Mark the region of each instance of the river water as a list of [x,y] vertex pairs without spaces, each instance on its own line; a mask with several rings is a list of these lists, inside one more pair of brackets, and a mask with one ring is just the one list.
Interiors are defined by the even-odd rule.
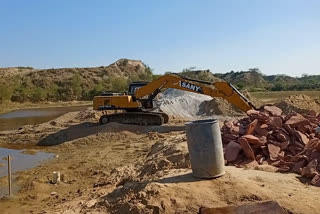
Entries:
[[88,107],[89,106],[71,106],[69,107],[58,107],[44,108],[26,109],[16,110],[8,113],[2,114],[0,114],[0,131],[17,129],[25,125],[33,125],[43,123],[51,120],[54,119],[59,116],[68,112],[79,111],[84,109]]

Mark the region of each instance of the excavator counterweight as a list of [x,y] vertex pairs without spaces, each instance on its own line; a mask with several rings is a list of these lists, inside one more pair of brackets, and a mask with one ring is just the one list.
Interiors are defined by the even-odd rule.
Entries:
[[147,82],[135,82],[130,84],[128,93],[104,93],[103,95],[94,97],[93,102],[93,110],[120,110],[124,112],[103,115],[100,119],[100,123],[103,124],[110,122],[116,122],[128,124],[149,125],[159,125],[168,122],[168,115],[162,112],[153,112],[153,102],[158,93],[165,89],[172,88],[210,96],[213,97],[221,97],[238,108],[245,112],[251,109],[255,109],[251,102],[233,86],[226,82],[213,82],[213,83],[191,79],[175,74],[167,74],[149,83]]

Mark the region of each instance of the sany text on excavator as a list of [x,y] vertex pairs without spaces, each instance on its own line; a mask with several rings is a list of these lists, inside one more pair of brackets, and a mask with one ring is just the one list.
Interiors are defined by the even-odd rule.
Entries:
[[156,96],[164,89],[172,88],[196,93],[206,95],[213,97],[221,97],[238,108],[245,112],[251,109],[255,109],[252,103],[233,86],[226,82],[208,82],[187,78],[177,74],[167,74],[149,83],[147,82],[134,82],[130,84],[128,92],[120,93],[106,92],[99,96],[95,96],[93,100],[93,109],[102,111],[105,110],[124,110],[123,112],[103,115],[100,119],[100,124],[105,124],[111,122],[115,122],[127,124],[150,125],[161,125],[168,122],[168,115],[162,112],[157,112],[153,111],[153,102]]

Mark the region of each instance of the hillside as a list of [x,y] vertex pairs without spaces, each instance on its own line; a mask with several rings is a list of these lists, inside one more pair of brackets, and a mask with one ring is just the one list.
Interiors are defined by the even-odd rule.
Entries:
[[245,88],[248,89],[254,88],[259,90],[263,90],[268,84],[268,83],[263,77],[260,73],[256,72],[250,72],[244,71],[236,72],[232,71],[224,74],[213,74],[216,76],[240,88],[241,89]]
[[149,81],[152,80],[152,73],[150,68],[145,65],[141,60],[135,60],[121,59],[108,66],[104,66],[87,68],[69,68],[47,69],[34,69],[30,67],[0,68],[0,101],[10,100],[15,102],[24,102],[29,101],[33,102],[46,101],[56,101],[60,100],[64,101],[75,100],[83,100],[90,99],[95,95],[99,94],[103,91],[111,90],[118,91],[124,91],[130,81],[143,80]]
[[230,83],[234,85],[240,89],[245,89],[251,91],[284,91],[289,90],[293,91],[298,90],[320,90],[320,75],[305,75],[301,77],[293,77],[286,75],[281,74],[277,75],[265,75],[260,72],[253,69],[248,71],[242,71],[236,72],[232,71],[227,73],[217,73],[213,74],[213,75]]

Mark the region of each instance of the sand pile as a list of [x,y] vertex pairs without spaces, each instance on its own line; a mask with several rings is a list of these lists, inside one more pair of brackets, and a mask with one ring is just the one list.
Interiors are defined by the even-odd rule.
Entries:
[[115,184],[118,186],[126,182],[135,180],[136,181],[142,181],[159,178],[167,174],[168,170],[175,169],[185,169],[190,168],[190,163],[189,156],[186,139],[185,135],[181,133],[174,136],[170,136],[169,138],[165,138],[162,134],[151,132],[147,134],[150,140],[159,140],[151,146],[148,153],[143,161],[139,162],[134,165],[129,165],[122,167],[117,168],[112,171],[110,176],[104,180],[100,180],[96,185],[98,186],[106,183]]
[[208,117],[216,115],[232,116],[243,115],[243,113],[238,109],[230,104],[226,101],[221,98],[213,98],[209,96],[173,89],[168,89],[161,95],[159,100],[157,104],[159,109],[164,112],[171,116],[177,117],[188,118],[192,119],[199,118]]
[[162,93],[158,102],[159,109],[164,112],[170,116],[180,117],[185,118],[195,118],[201,116],[201,114],[199,114],[199,108],[200,104],[204,101],[208,101],[212,99],[211,97],[204,95],[200,95],[190,92],[183,91],[174,89],[169,89]]
[[260,108],[263,104],[263,102],[250,94],[247,90],[241,91],[241,93],[253,104],[256,108]]
[[[176,133],[178,134],[167,138],[161,134],[157,133],[149,133],[148,136],[150,140],[158,140],[150,148],[144,160],[137,163],[114,169],[111,173],[109,177],[104,177],[95,184],[95,186],[114,185],[118,187],[118,188],[106,197],[102,203],[111,213],[151,213],[158,208],[153,206],[152,200],[147,200],[159,195],[159,191],[161,191],[161,184],[148,184],[152,180],[156,180],[164,176],[168,176],[174,170],[184,170],[190,168],[190,162],[187,147],[186,138],[183,133]],[[166,185],[162,184],[165,188]]]
[[312,110],[318,113],[320,112],[320,104],[317,100],[310,97],[306,95],[293,95],[286,98],[282,101],[278,103],[277,103],[274,105],[280,108],[285,112],[283,113],[290,113],[294,112],[299,113],[307,113],[311,110]]
[[216,98],[212,98],[212,100],[208,101],[204,101],[200,104],[198,114],[204,116],[222,115],[227,116],[238,116],[245,115],[245,113],[239,109],[230,104],[226,101],[222,99]]
[[91,108],[93,107],[90,107],[86,109],[79,112],[75,118],[76,120],[83,121],[90,119],[95,120],[99,120],[99,118],[104,114],[100,111],[96,111]]

